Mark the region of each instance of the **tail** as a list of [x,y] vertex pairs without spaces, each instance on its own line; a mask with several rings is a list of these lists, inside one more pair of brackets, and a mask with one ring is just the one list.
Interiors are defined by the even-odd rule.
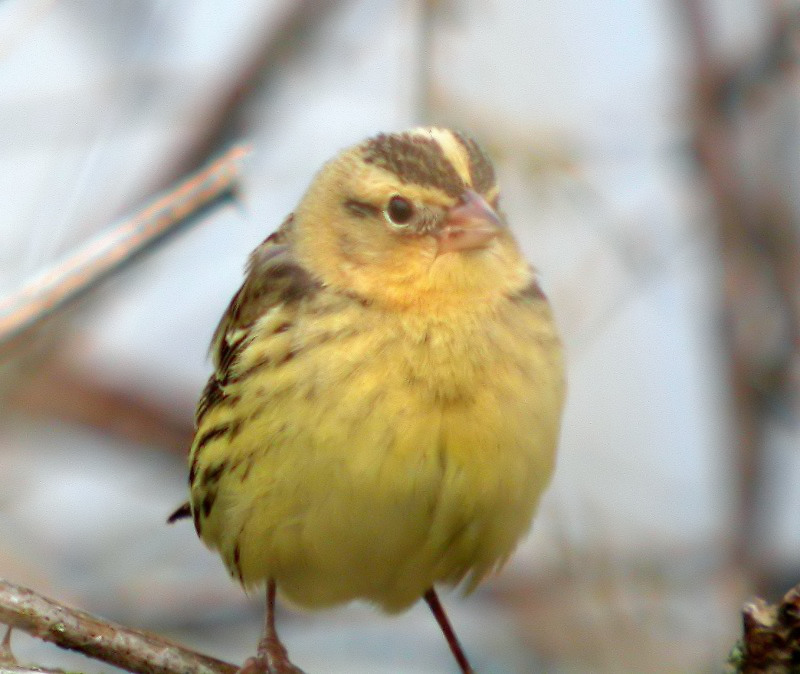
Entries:
[[191,517],[191,509],[188,501],[178,507],[167,519],[167,523],[172,524],[178,520]]

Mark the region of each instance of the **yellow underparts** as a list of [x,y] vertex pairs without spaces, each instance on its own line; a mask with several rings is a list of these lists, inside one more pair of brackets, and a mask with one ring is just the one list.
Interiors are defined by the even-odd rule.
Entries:
[[[195,511],[212,488],[215,499],[201,525],[202,540],[220,552],[231,573],[247,587],[273,577],[285,597],[301,606],[320,607],[362,598],[393,612],[408,607],[436,582],[458,583],[466,577],[472,585],[507,558],[529,526],[534,509],[552,472],[563,393],[560,350],[545,302],[502,297],[432,316],[413,312],[382,311],[345,297],[321,294],[287,315],[280,308],[264,317],[235,371],[244,372],[256,364],[269,362],[225,390],[238,404],[214,406],[203,420],[197,438],[207,429],[235,427],[237,432],[219,435],[194,453],[198,477],[191,495]],[[214,480],[202,478],[224,463]],[[290,319],[290,329],[275,330]]]

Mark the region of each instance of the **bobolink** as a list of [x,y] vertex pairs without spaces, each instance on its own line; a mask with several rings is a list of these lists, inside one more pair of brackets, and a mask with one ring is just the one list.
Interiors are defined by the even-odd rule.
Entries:
[[214,335],[211,348],[215,369],[196,408],[196,434],[190,453],[190,503],[172,517],[191,514],[200,538],[221,555],[230,573],[246,588],[267,583],[267,621],[258,652],[242,672],[296,672],[274,630],[275,588],[294,604],[314,609],[363,598],[390,612],[403,611],[423,596],[432,609],[463,672],[472,671],[434,591],[435,583],[465,584],[467,591],[507,559],[526,530],[553,469],[564,391],[561,348],[548,303],[498,209],[499,192],[492,163],[472,138],[444,128],[420,128],[401,133],[381,134],[339,154],[317,174],[295,212],[251,254],[244,283],[233,298]]

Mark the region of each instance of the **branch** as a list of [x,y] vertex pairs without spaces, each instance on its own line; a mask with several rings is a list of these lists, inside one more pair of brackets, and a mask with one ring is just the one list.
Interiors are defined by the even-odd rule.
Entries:
[[[22,630],[35,637],[116,666],[131,672],[142,674],[233,674],[238,670],[236,666],[192,651],[151,633],[128,628],[102,620],[85,612],[65,606],[32,591],[0,579],[0,622]],[[0,662],[0,673],[9,666]],[[18,666],[7,671],[26,671]]]
[[767,604],[763,599],[757,598],[747,603],[742,610],[744,633],[743,640],[734,650],[729,659],[730,670],[744,674],[796,672],[800,661],[800,584],[785,594],[779,606]]
[[764,96],[766,85],[786,84],[780,75],[788,69],[797,69],[792,45],[797,41],[800,12],[770,13],[772,28],[768,41],[753,62],[733,68],[716,54],[709,24],[711,4],[708,0],[679,0],[684,13],[694,67],[694,141],[696,154],[715,212],[715,232],[722,270],[721,348],[732,394],[737,488],[734,535],[729,552],[730,564],[742,565],[749,577],[763,588],[769,571],[754,553],[760,519],[758,511],[767,477],[764,455],[776,399],[792,394],[800,334],[800,248],[795,211],[790,196],[794,187],[785,175],[779,178],[763,177],[763,167],[781,161],[773,155],[778,132],[770,134],[770,144],[753,153],[753,130],[765,137],[762,119],[746,114],[746,98],[761,90],[760,110],[779,102],[780,86],[770,86],[769,96]]
[[60,351],[44,362],[40,356],[38,366],[29,368],[23,377],[18,377],[16,385],[4,392],[3,402],[6,410],[14,410],[29,418],[78,424],[145,447],[159,447],[184,457],[194,434],[191,414],[181,412],[181,399],[173,398],[171,402],[153,399],[126,386],[127,382],[117,380],[110,382],[83,367],[79,367]]
[[162,195],[133,217],[118,224],[88,242],[69,257],[59,262],[12,294],[0,299],[0,347],[39,323],[45,318],[63,307],[166,235],[202,212],[222,198],[229,196],[234,189],[241,174],[241,163],[248,150],[240,144]]

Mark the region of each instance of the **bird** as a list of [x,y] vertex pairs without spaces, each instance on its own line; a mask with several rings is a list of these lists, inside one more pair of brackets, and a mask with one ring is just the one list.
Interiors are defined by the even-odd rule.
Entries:
[[189,455],[190,499],[169,518],[191,517],[201,541],[219,553],[230,575],[247,590],[266,586],[266,620],[257,653],[238,670],[243,674],[282,674],[302,672],[290,660],[275,625],[276,593],[293,606],[316,609],[362,599],[393,615],[423,599],[428,604],[462,673],[474,671],[437,595],[436,586],[462,586],[467,593],[505,563],[528,528],[554,468],[565,394],[563,351],[553,313],[533,267],[525,260],[499,205],[500,192],[491,158],[469,134],[441,127],[420,127],[374,136],[339,153],[318,171],[294,212],[250,254],[244,280],[215,329],[210,348],[214,369],[195,409],[196,431]]

